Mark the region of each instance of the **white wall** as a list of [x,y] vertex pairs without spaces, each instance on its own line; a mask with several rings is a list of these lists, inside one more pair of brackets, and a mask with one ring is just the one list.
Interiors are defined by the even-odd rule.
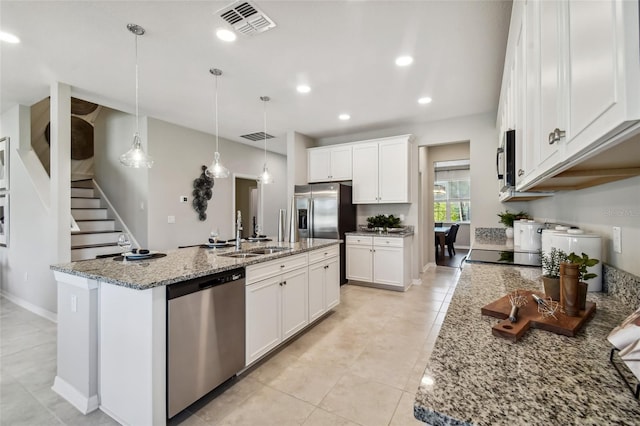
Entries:
[[290,200],[294,193],[294,186],[307,184],[308,173],[307,168],[307,149],[316,146],[315,140],[303,134],[292,131],[287,133],[287,179],[288,183],[287,194],[287,200]]
[[[212,199],[208,201],[207,221],[201,222],[192,206],[193,181],[200,176],[202,165],[210,166],[215,150],[215,136],[158,120],[148,118],[149,150],[155,161],[153,168],[149,169],[148,194],[148,245],[151,249],[164,250],[186,245],[204,243],[213,227],[219,228],[223,239],[233,238],[234,234],[233,226],[234,174],[244,177],[257,177],[262,169],[264,158],[263,150],[219,138],[221,161],[232,172],[229,179],[215,179]],[[264,228],[266,235],[277,236],[277,221],[279,209],[286,207],[287,164],[285,156],[268,152],[267,159],[268,167],[274,178],[274,184],[264,185]],[[189,203],[180,203],[178,198],[183,195],[188,196]],[[250,227],[252,218],[243,218],[244,227]],[[175,224],[166,223],[169,215],[175,216]]]
[[[640,250],[637,245],[640,240],[640,176],[624,180],[581,190],[561,192],[551,197],[529,202],[528,210],[540,222],[558,222],[571,224],[602,236],[603,256],[601,260],[629,273],[640,276]],[[612,226],[621,226],[622,236],[622,253],[618,254],[613,252],[612,239]]]

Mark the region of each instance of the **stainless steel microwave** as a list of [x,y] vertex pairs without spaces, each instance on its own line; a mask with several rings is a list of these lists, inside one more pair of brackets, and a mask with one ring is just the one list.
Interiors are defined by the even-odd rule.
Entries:
[[503,188],[511,188],[515,187],[516,169],[515,153],[516,145],[516,137],[515,130],[508,130],[505,132],[504,145],[497,148],[496,159],[497,178],[503,182]]

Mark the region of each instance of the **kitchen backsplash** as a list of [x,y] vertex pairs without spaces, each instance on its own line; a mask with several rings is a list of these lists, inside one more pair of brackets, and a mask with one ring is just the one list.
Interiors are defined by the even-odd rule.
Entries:
[[630,313],[640,307],[640,278],[624,271],[618,269],[605,263],[602,270],[603,278],[603,291],[620,300],[629,307]]
[[506,244],[506,238],[505,227],[501,228],[475,228],[475,241],[482,244]]

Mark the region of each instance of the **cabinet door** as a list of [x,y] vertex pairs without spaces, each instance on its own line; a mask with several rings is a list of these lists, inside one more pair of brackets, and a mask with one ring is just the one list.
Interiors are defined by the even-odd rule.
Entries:
[[280,292],[280,277],[274,277],[256,283],[246,287],[246,359],[247,365],[251,363],[278,345],[281,340],[281,324],[280,313],[281,309]]
[[352,202],[355,204],[372,204],[378,202],[378,143],[366,143],[353,146]]
[[374,246],[373,250],[373,282],[382,284],[400,286],[404,286],[403,279],[403,249],[401,248]]
[[409,141],[389,141],[379,143],[378,182],[378,201],[381,203],[398,203],[409,202]]
[[335,181],[352,180],[352,146],[345,146],[347,147],[332,148],[330,152],[330,180]]
[[331,149],[311,149],[307,151],[308,157],[308,182],[325,182],[330,180],[330,163]]
[[617,1],[568,1],[569,35],[569,50],[570,60],[569,65],[570,115],[567,145],[577,142],[574,152],[603,136],[624,121],[624,111],[618,103],[622,100],[616,91],[619,85],[624,91],[624,81],[618,82],[618,55],[622,50],[622,41],[619,46],[616,39],[616,32],[620,24],[616,22],[615,9]]
[[346,271],[347,279],[352,280],[368,282],[372,282],[372,250],[371,246],[364,246],[352,245],[346,244]]
[[324,289],[325,285],[325,262],[318,262],[309,266],[309,288],[308,292],[309,308],[309,322],[313,321],[322,315],[326,310]]
[[560,141],[549,143],[549,135],[557,128],[562,131],[566,130],[561,115],[564,103],[561,84],[561,66],[560,59],[562,35],[560,31],[561,25],[561,11],[562,3],[558,1],[543,1],[538,3],[540,10],[540,19],[536,28],[540,39],[540,127],[541,131],[538,142],[540,163],[544,164],[543,169],[548,169],[559,161],[559,151]]
[[281,275],[282,313],[282,331],[283,341],[305,327],[308,323],[308,272],[307,268],[303,268]]
[[325,268],[324,282],[325,292],[325,309],[329,310],[340,304],[340,266],[339,257],[335,257],[326,261]]

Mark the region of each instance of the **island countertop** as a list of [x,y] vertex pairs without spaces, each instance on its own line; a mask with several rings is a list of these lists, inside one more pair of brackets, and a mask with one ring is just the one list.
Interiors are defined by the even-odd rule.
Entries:
[[129,261],[125,263],[109,258],[79,261],[63,264],[51,265],[50,269],[56,271],[140,290],[161,286],[216,273],[297,254],[333,245],[339,244],[342,240],[322,239],[301,239],[298,243],[274,242],[242,243],[241,252],[266,247],[283,247],[291,249],[275,253],[249,258],[234,258],[220,255],[235,251],[235,247],[225,248],[190,247],[167,251],[165,257],[153,259]]
[[506,425],[591,424],[595,425],[624,424],[636,424],[640,418],[640,402],[634,398],[609,361],[611,346],[606,338],[610,331],[633,312],[617,299],[602,293],[589,293],[586,300],[596,302],[597,310],[594,316],[574,338],[532,328],[516,343],[492,335],[491,328],[499,319],[480,315],[483,306],[517,289],[541,290],[540,269],[483,264],[465,264],[416,396],[413,413],[417,419],[432,425]]

